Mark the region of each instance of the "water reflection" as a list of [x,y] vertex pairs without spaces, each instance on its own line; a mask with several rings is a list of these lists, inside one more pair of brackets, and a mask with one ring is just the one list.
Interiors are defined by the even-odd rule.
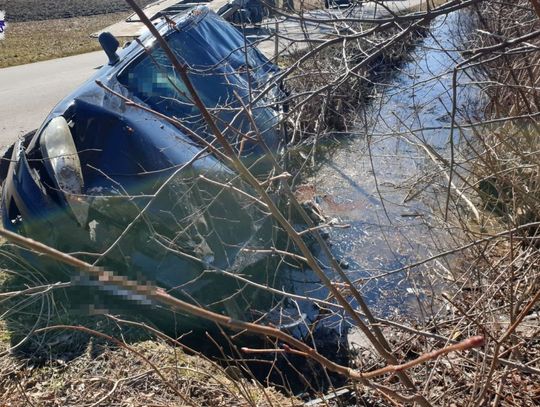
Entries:
[[[430,298],[425,295],[434,286],[440,286],[447,275],[445,260],[403,272],[387,273],[442,251],[458,238],[456,232],[441,222],[439,209],[444,206],[445,189],[448,182],[433,159],[439,156],[448,157],[450,136],[457,146],[467,133],[459,128],[451,130],[452,104],[452,78],[454,66],[462,59],[458,50],[463,44],[458,36],[458,27],[467,26],[466,16],[455,13],[433,21],[431,32],[417,46],[406,63],[397,69],[395,75],[385,76],[388,84],[375,87],[373,100],[366,111],[359,114],[356,134],[340,142],[340,146],[332,152],[308,181],[315,186],[313,197],[326,215],[351,226],[345,229],[334,228],[329,232],[334,254],[350,263],[349,271],[351,280],[360,280],[363,294],[380,315],[415,313],[422,318],[430,314]],[[468,71],[457,74],[455,123],[459,123],[474,113],[481,102],[481,94],[472,83],[475,79]]]

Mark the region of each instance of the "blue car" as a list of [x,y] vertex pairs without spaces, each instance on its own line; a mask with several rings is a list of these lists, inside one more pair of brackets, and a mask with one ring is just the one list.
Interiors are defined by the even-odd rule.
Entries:
[[[3,169],[2,220],[4,227],[139,281],[156,284],[179,296],[242,319],[253,319],[253,304],[264,304],[267,298],[234,277],[237,273],[263,284],[276,284],[270,258],[254,249],[274,246],[279,234],[269,214],[250,197],[251,191],[229,167],[198,109],[194,106],[183,82],[151,35],[147,32],[120,51],[108,49],[110,61],[89,80],[57,105],[34,134],[18,141],[8,151]],[[156,26],[182,62],[189,67],[190,79],[220,129],[254,174],[264,179],[271,169],[265,152],[277,150],[284,137],[280,129],[280,88],[272,84],[279,69],[245,41],[239,31],[207,8],[197,7],[168,21],[162,20]],[[75,271],[26,253],[26,259],[51,281],[74,279]],[[97,287],[97,298],[112,288],[100,287],[99,282],[77,278],[78,286]],[[98,299],[81,295],[80,303],[95,303]],[[251,116],[242,108],[260,95],[264,92],[251,106]],[[109,292],[115,297],[122,292]]]

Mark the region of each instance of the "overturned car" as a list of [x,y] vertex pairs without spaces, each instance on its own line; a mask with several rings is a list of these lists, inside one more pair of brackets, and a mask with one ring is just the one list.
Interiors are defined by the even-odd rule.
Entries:
[[[277,284],[270,258],[256,249],[273,247],[279,234],[269,214],[252,199],[250,190],[226,164],[217,144],[179,76],[151,35],[147,33],[119,51],[107,49],[110,60],[95,76],[59,103],[32,137],[17,141],[6,154],[2,196],[2,220],[4,227],[45,243],[65,252],[73,253],[89,262],[141,281],[157,284],[175,295],[241,319],[253,319],[255,310],[269,307],[272,299],[234,277],[239,275],[265,285]],[[277,149],[283,137],[278,125],[280,119],[279,86],[270,86],[278,68],[267,60],[257,49],[246,44],[242,35],[228,23],[204,7],[198,7],[169,21],[160,21],[157,27],[181,61],[189,68],[190,79],[221,131],[252,171],[262,178],[271,170],[264,151]],[[108,306],[102,298],[121,294],[83,276],[73,279],[77,272],[25,252],[31,264],[40,264],[48,281],[76,281],[80,290],[79,303]],[[247,111],[244,107],[260,95],[261,89],[266,91]]]

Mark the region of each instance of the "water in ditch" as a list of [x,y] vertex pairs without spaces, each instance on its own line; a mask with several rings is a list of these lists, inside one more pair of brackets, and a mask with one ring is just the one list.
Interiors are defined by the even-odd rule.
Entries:
[[[434,20],[426,37],[419,41],[406,61],[391,74],[384,75],[382,82],[374,87],[371,100],[367,108],[358,113],[357,125],[351,135],[334,137],[333,146],[321,156],[313,173],[300,188],[302,198],[315,204],[327,218],[341,227],[327,228],[332,252],[346,265],[349,278],[358,283],[362,293],[375,314],[381,317],[427,319],[439,308],[434,298],[443,288],[445,281],[452,278],[449,269],[455,258],[445,257],[414,268],[407,266],[459,245],[459,232],[443,221],[446,203],[447,169],[438,165],[433,156],[449,157],[450,137],[458,147],[468,135],[466,130],[452,129],[452,107],[455,99],[454,124],[473,118],[483,102],[481,93],[474,84],[477,79],[469,72],[458,72],[454,99],[452,91],[453,69],[462,58],[459,52],[464,41],[458,32],[470,23],[465,15],[454,14]],[[313,281],[307,282],[298,275],[298,285],[306,284],[309,295],[326,295]],[[321,255],[321,263],[328,264]]]

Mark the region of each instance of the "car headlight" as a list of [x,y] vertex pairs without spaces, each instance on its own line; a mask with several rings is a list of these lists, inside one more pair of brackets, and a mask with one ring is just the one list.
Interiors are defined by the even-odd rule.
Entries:
[[78,223],[82,226],[86,225],[88,215],[89,205],[86,199],[82,194],[84,189],[84,184],[80,161],[72,135],[68,124],[64,117],[59,116],[52,119],[45,127],[40,136],[40,147],[44,162],[45,167],[49,175],[55,182],[57,187],[64,197],[68,205],[71,209]]

